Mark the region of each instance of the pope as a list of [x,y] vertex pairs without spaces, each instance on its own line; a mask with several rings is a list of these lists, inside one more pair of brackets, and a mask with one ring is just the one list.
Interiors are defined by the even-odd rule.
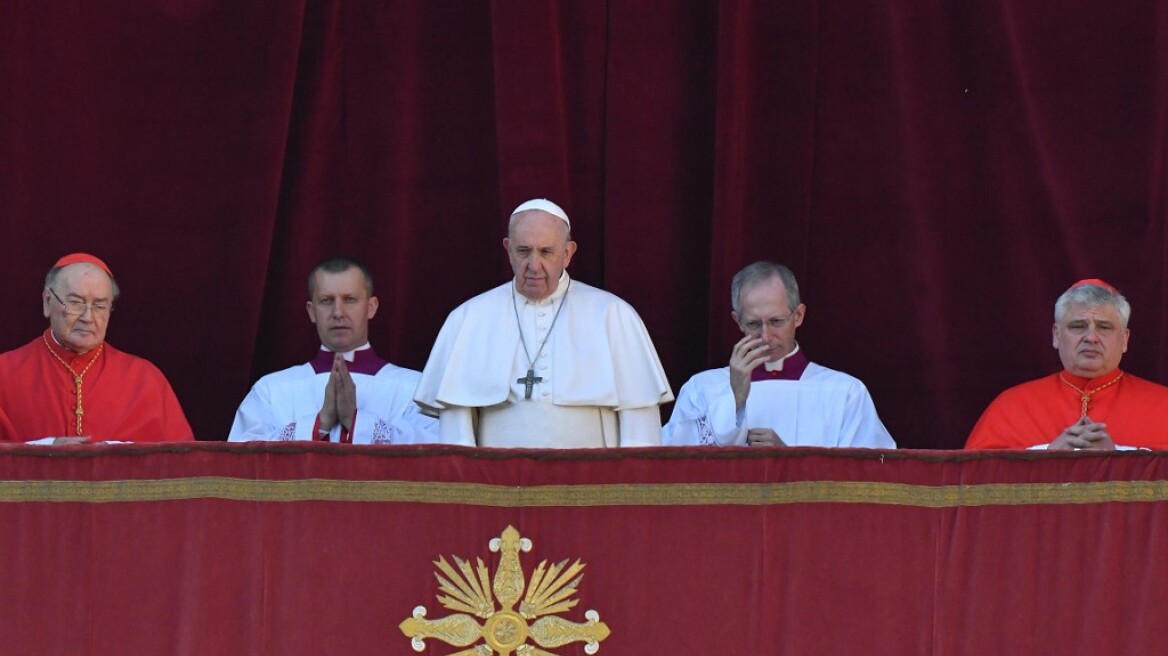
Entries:
[[514,275],[510,281],[470,299],[450,313],[437,338],[413,399],[428,413],[438,415],[441,442],[471,446],[546,448],[582,448],[661,445],[660,404],[672,400],[672,392],[644,324],[630,305],[615,295],[570,278],[566,270],[577,248],[566,211],[547,199],[534,199],[521,204],[510,216],[507,237],[503,241]]

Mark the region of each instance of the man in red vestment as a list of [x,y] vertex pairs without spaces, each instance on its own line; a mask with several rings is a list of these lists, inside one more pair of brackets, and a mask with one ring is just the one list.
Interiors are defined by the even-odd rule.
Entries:
[[43,312],[50,325],[43,333],[24,346],[0,355],[0,442],[22,442],[55,437],[55,443],[91,441],[124,441],[147,442],[193,440],[193,434],[173,390],[159,369],[145,360],[123,352],[105,342],[106,328],[119,290],[110,270],[101,260],[89,254],[77,253],[60,258],[48,273],[42,295]]
[[1059,373],[1015,386],[1001,393],[985,411],[967,440],[966,449],[1003,449],[1028,448],[1112,450],[1119,446],[1168,449],[1168,388],[1126,373],[1118,367],[1128,345],[1130,306],[1125,298],[1113,287],[1100,279],[1079,281],[1059,297],[1055,305],[1055,322],[1052,328],[1053,345],[1058,351],[1064,368]]

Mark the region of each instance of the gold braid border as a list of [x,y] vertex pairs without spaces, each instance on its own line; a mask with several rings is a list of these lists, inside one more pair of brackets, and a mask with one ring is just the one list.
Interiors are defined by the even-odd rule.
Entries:
[[307,501],[450,504],[493,507],[698,506],[757,506],[820,503],[851,503],[936,508],[989,506],[1082,504],[1168,501],[1168,480],[1064,483],[1020,483],[935,486],[872,482],[707,483],[556,485],[521,487],[449,482],[361,481],[310,479],[288,481],[243,479],[224,477],[194,477],[176,479],[92,481],[0,481],[0,503],[50,502],[55,503],[114,503],[204,499],[218,499],[254,502],[298,502]]

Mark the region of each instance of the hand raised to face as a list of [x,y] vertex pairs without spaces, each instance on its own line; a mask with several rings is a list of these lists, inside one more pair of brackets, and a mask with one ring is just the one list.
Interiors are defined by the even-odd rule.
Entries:
[[770,356],[770,348],[765,340],[760,337],[748,335],[737,342],[732,351],[729,363],[731,389],[734,395],[737,409],[741,409],[744,405],[749,394],[751,377],[753,370],[767,361]]

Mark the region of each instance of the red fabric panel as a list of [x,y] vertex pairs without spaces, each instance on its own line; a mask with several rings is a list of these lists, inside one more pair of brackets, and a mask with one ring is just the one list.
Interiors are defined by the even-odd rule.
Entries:
[[[743,653],[976,655],[990,653],[1156,653],[1167,603],[1168,567],[1158,557],[1168,533],[1168,470],[1161,454],[1053,455],[801,450],[630,450],[623,453],[478,451],[467,449],[357,447],[307,443],[298,445],[0,447],[0,594],[12,611],[0,617],[6,652],[46,654],[173,654],[414,654],[397,626],[420,604],[431,620],[451,614],[437,603],[432,561],[453,555],[498,565],[486,542],[511,524],[534,543],[519,559],[526,578],[540,560],[580,559],[586,565],[576,608],[561,615],[577,622],[592,608],[612,630],[600,653]],[[392,500],[410,482],[432,485],[412,500]],[[431,638],[428,654],[456,651]],[[578,643],[553,653],[583,654]]]
[[111,344],[157,363],[170,379],[198,436],[222,440],[249,385],[261,374],[309,359],[317,339],[302,310],[307,269],[323,256],[344,251],[372,262],[383,310],[372,324],[371,340],[390,361],[419,369],[446,314],[458,303],[509,276],[501,244],[507,212],[528,196],[550,196],[570,211],[580,248],[571,269],[580,279],[624,295],[643,315],[675,390],[699,369],[722,365],[738,331],[729,318],[729,277],[747,261],[765,257],[790,263],[799,277],[809,310],[799,338],[813,359],[864,379],[890,432],[903,447],[959,447],[988,401],[1008,386],[1058,369],[1047,339],[1053,300],[1073,280],[1100,276],[1126,292],[1135,309],[1127,369],[1152,381],[1168,380],[1168,344],[1153,338],[1168,326],[1165,220],[1168,216],[1168,9],[1159,1],[1030,3],[824,3],[811,0],[723,0],[705,3],[551,2],[540,0],[461,2],[302,0],[272,4],[234,0],[95,0],[88,2],[8,2],[0,26],[0,225],[10,252],[0,260],[0,279],[13,310],[0,328],[0,350],[23,345],[45,327],[33,301],[47,267],[64,253],[83,249],[101,256],[118,273],[123,292],[110,328]]
[[938,594],[937,625],[946,629],[936,637],[939,653],[972,653],[969,646],[977,646],[981,653],[1157,653],[1163,649],[1159,628],[1168,600],[1163,584],[1168,568],[1156,555],[1168,547],[1168,523],[1152,504],[1101,504],[1084,506],[993,508],[969,508],[950,514],[942,529],[953,537],[944,555],[949,566],[939,571],[938,588],[952,594]]

